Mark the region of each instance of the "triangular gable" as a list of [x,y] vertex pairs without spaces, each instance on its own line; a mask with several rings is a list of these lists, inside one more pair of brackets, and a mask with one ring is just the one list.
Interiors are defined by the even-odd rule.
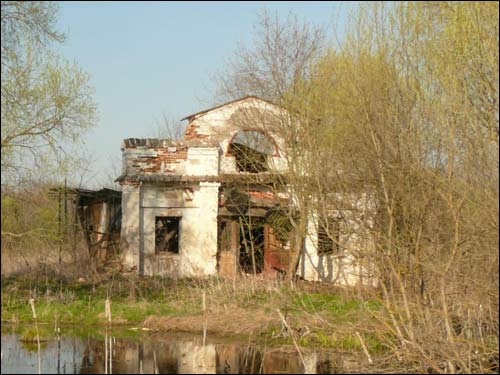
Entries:
[[194,119],[213,111],[217,110],[222,108],[236,103],[245,101],[251,99],[261,101],[274,106],[278,106],[276,104],[272,103],[273,102],[261,98],[257,96],[253,96],[252,95],[248,96],[231,101],[222,104],[202,111],[189,115],[181,119],[181,121],[185,120],[189,120],[189,122],[193,121]]

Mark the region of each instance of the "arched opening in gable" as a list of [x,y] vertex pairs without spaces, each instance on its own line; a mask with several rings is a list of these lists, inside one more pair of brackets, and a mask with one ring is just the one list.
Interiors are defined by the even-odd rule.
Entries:
[[228,155],[234,156],[236,161],[236,165],[238,172],[257,173],[269,171],[269,160],[275,153],[276,147],[272,139],[266,134],[260,131],[254,130],[239,130],[231,141],[228,148]]

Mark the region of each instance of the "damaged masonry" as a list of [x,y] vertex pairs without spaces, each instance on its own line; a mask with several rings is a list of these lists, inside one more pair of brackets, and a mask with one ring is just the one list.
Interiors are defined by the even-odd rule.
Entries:
[[[171,277],[196,277],[216,275],[234,278],[239,272],[261,274],[266,277],[274,277],[287,271],[290,260],[287,234],[282,225],[284,215],[280,214],[280,207],[289,200],[285,187],[276,189],[277,178],[286,172],[286,159],[283,154],[284,143],[273,129],[272,119],[282,115],[282,110],[270,102],[251,96],[185,117],[189,121],[183,141],[159,139],[126,139],[123,143],[123,172],[117,180],[122,187],[122,218],[120,247],[124,269],[135,270],[141,275],[163,275]],[[364,272],[348,257],[335,257],[335,244],[317,230],[312,219],[308,226],[309,234],[297,274],[308,280],[349,283],[356,283]],[[241,118],[250,118],[261,123],[253,126],[241,125],[251,123]]]

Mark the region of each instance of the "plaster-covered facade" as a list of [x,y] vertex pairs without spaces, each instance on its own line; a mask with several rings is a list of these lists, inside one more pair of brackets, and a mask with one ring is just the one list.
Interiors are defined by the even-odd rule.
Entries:
[[[285,198],[272,189],[272,177],[286,172],[285,146],[272,121],[287,115],[284,111],[271,103],[255,97],[248,97],[186,117],[189,121],[183,141],[155,139],[127,139],[122,143],[123,171],[118,180],[122,187],[122,210],[121,245],[124,267],[129,270],[136,269],[141,275],[167,275],[171,277],[192,277],[217,275],[233,277],[240,271],[249,272],[245,257],[246,238],[259,237],[260,255],[257,272],[273,276],[287,270],[289,250],[285,241],[277,236],[272,226],[267,223],[268,214]],[[304,253],[297,274],[309,280],[343,282],[337,278],[339,261],[331,256],[318,257],[317,252],[317,235],[313,217],[309,222],[309,234]],[[242,138],[262,134],[265,146],[249,146]],[[259,161],[253,166],[246,163],[240,156],[246,150],[251,150]],[[346,283],[356,282],[354,271],[345,278]],[[356,266],[350,263],[346,267],[354,270]]]

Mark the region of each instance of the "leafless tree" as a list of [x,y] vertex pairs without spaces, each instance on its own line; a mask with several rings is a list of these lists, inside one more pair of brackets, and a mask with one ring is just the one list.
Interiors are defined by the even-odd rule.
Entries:
[[225,99],[250,94],[258,95],[274,102],[286,111],[269,126],[254,113],[242,122],[242,127],[261,127],[262,131],[273,131],[283,139],[286,170],[276,187],[276,192],[287,190],[290,197],[287,214],[293,228],[290,238],[292,260],[289,277],[293,274],[307,232],[306,223],[313,213],[318,214],[318,222],[333,242],[337,241],[334,227],[328,228],[328,217],[332,211],[350,216],[352,227],[344,230],[369,241],[372,245],[351,250],[363,264],[373,265],[385,308],[379,329],[381,339],[402,360],[419,370],[442,372],[471,372],[494,371],[498,366],[498,196],[498,128],[498,3],[415,3],[403,2],[389,6],[383,3],[364,4],[353,14],[341,44],[334,49],[327,49],[320,43],[319,32],[291,21],[280,23],[264,14],[259,36],[253,49],[240,49],[220,80],[220,92]]

